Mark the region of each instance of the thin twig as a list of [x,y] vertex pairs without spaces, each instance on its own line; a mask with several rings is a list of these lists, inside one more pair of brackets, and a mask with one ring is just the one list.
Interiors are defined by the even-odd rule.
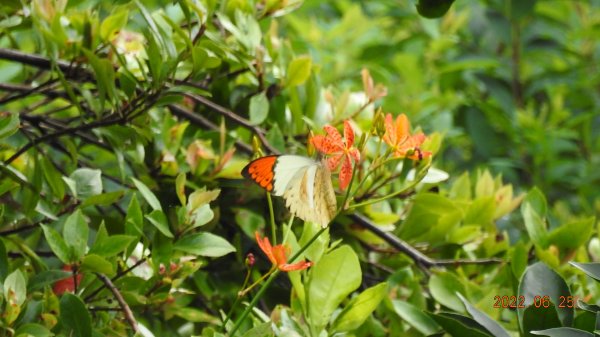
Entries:
[[[135,264],[128,268],[117,273],[111,280],[111,281],[115,281],[128,273],[142,264],[146,262],[146,260],[151,256],[149,255],[147,256],[142,258],[135,263]],[[106,288],[106,284],[104,284],[98,288],[88,295],[84,300],[84,302],[88,302],[99,293],[104,289]]]
[[125,317],[135,333],[139,333],[139,329],[137,323],[133,314],[127,303],[126,303],[118,289],[117,289],[109,278],[103,274],[99,273],[95,273],[100,280],[110,289],[120,306]]

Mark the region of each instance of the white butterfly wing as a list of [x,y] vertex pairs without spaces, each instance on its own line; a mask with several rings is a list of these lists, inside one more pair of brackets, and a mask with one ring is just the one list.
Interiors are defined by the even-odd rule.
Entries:
[[277,163],[274,168],[275,178],[273,193],[284,197],[287,206],[292,214],[306,221],[316,222],[325,228],[336,214],[337,205],[331,179],[331,175],[329,170],[326,165],[301,156],[286,155],[278,157]]

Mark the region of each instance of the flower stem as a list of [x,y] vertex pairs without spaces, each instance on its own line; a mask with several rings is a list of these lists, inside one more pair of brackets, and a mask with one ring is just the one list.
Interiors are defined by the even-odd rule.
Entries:
[[[236,322],[229,334],[230,336],[234,336],[235,332],[241,327],[241,325],[250,312],[254,307],[263,294],[279,273],[280,271],[279,269],[275,269],[275,271],[271,273],[269,277],[266,281],[258,291]],[[301,249],[288,260],[291,264],[296,259],[327,229],[327,227],[320,229]],[[223,328],[225,327],[223,324]]]
[[269,212],[271,227],[271,241],[275,246],[276,242],[276,226],[274,216],[274,212],[272,200],[271,196],[269,192],[267,192],[267,197]]

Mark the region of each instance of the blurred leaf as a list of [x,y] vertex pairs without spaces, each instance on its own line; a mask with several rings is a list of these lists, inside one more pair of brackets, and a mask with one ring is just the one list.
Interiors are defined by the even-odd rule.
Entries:
[[561,323],[557,314],[556,307],[551,303],[546,309],[542,306],[536,307],[531,305],[522,310],[523,312],[523,317],[521,322],[522,328],[526,337],[530,337],[534,335],[531,331],[542,330],[552,328],[560,327]]
[[32,323],[27,323],[18,327],[15,332],[15,336],[20,337],[26,336],[45,337],[49,337],[56,336],[44,326],[40,324]]
[[543,193],[536,187],[534,187],[528,192],[523,201],[523,206],[527,204],[534,211],[541,217],[545,217],[547,213],[547,202],[545,197]]
[[419,14],[424,17],[429,18],[438,18],[444,15],[448,11],[454,0],[419,0],[416,6]]
[[308,318],[313,326],[320,327],[324,327],[329,321],[331,315],[341,302],[353,291],[357,289],[361,281],[362,275],[357,255],[349,246],[344,245],[324,255],[318,263],[311,268],[307,292],[310,299],[310,305],[308,314]]
[[532,241],[537,245],[543,248],[547,248],[547,236],[548,238],[546,227],[544,220],[532,207],[530,203],[524,202],[521,208],[521,213],[528,233]]
[[157,211],[158,210],[162,211],[162,207],[161,207],[160,203],[156,197],[146,185],[140,181],[135,178],[131,178],[138,190],[142,195],[146,201],[151,206],[153,210]]
[[90,314],[80,298],[70,293],[64,293],[60,301],[60,320],[68,335],[73,333],[73,336],[86,337],[92,337],[92,327]]
[[101,240],[100,241],[97,237],[96,241],[88,253],[93,254],[97,254],[103,257],[111,257],[116,255],[120,253],[126,249],[136,238],[135,236],[125,235],[113,235]]
[[511,19],[516,20],[522,19],[522,18],[531,14],[534,10],[535,5],[538,0],[510,0],[510,7]]
[[579,269],[589,276],[598,281],[600,281],[600,263],[580,263],[571,261],[568,263]]
[[[19,118],[19,113],[8,113],[8,118],[6,117],[0,118],[0,139],[8,137],[15,133],[19,128],[20,123]],[[7,113],[2,112],[0,115],[3,115]]]
[[3,285],[3,293],[7,300],[14,301],[13,303],[17,306],[21,306],[25,301],[27,297],[27,291],[26,287],[27,283],[25,278],[20,270],[16,269],[5,278]]
[[185,307],[183,308],[177,308],[175,312],[176,316],[180,317],[189,322],[204,323],[218,324],[220,322],[218,318],[207,313],[201,310],[189,307]]
[[423,334],[427,335],[431,335],[439,331],[442,328],[432,318],[416,307],[410,303],[398,300],[391,300],[393,307],[395,313],[397,314],[405,321],[417,330]]
[[464,312],[464,307],[462,301],[457,297],[456,293],[466,293],[465,288],[456,275],[448,272],[440,272],[431,276],[429,280],[429,286],[431,294],[436,301],[445,306],[459,312]]
[[201,232],[187,235],[175,242],[173,248],[188,253],[201,256],[214,257],[220,257],[237,250],[226,240],[213,234],[204,232]]
[[6,247],[2,238],[0,238],[0,284],[3,283],[5,279],[9,272],[9,263],[7,254]]
[[286,76],[286,81],[285,83],[286,87],[293,87],[304,84],[310,76],[312,64],[312,59],[308,56],[299,56],[291,61],[288,66]]
[[366,321],[366,320],[377,307],[381,301],[387,294],[387,283],[383,282],[367,289],[359,295],[355,297],[346,305],[342,311],[336,318],[331,328],[336,331],[351,331],[356,329]]
[[259,324],[245,332],[243,336],[241,337],[265,337],[274,336],[274,335],[271,322],[264,322],[266,323]]
[[78,209],[66,219],[63,230],[63,237],[67,246],[70,247],[73,254],[73,258],[76,262],[80,260],[86,252],[89,229],[87,223],[80,210]]
[[467,311],[473,318],[477,322],[485,328],[489,332],[495,337],[510,337],[510,334],[499,324],[483,312],[479,310],[475,307],[465,298],[459,293],[456,294],[464,304]]
[[124,8],[119,8],[116,10],[109,16],[105,18],[100,26],[100,31],[99,31],[101,39],[105,41],[109,41],[113,39],[115,34],[125,26],[128,20],[129,11]]
[[535,331],[531,331],[532,334],[537,335],[547,336],[554,337],[592,337],[595,335],[586,331],[585,331],[567,327],[562,327],[558,328],[555,328],[543,330]]
[[44,176],[52,192],[57,199],[62,200],[64,197],[65,192],[65,188],[62,176],[55,167],[49,159],[45,156],[40,156],[40,164],[41,164]]
[[81,271],[87,271],[94,272],[104,274],[110,276],[114,274],[114,269],[112,264],[107,260],[100,255],[92,254],[87,254],[83,259],[81,265]]
[[80,207],[82,208],[90,206],[95,206],[110,205],[115,203],[122,198],[125,192],[122,190],[116,191],[103,193],[91,196],[83,201]]
[[156,228],[164,235],[169,238],[173,238],[174,237],[169,228],[168,220],[162,210],[156,209],[149,214],[145,215],[145,218]]
[[255,95],[250,99],[249,108],[249,116],[250,122],[254,125],[258,125],[264,122],[268,116],[269,108],[269,102],[264,91],[260,93]]
[[175,182],[176,188],[176,193],[179,200],[182,206],[186,205],[186,201],[187,199],[185,193],[185,186],[187,178],[185,173],[182,172],[178,174],[178,175]]
[[143,216],[141,208],[137,199],[137,195],[133,194],[128,207],[127,214],[125,220],[125,233],[127,234],[140,236],[143,235]]
[[559,248],[576,249],[586,244],[592,234],[593,228],[596,221],[595,217],[590,217],[585,219],[575,221],[564,224],[550,232],[548,236],[547,241],[549,244],[558,246]]
[[72,260],[71,259],[71,253],[64,240],[56,230],[51,227],[47,225],[41,224],[45,237],[51,249],[61,261],[65,264],[71,264]]
[[69,179],[64,179],[68,186],[70,187],[74,197],[82,200],[101,193],[103,188],[101,176],[102,172],[98,170],[86,168],[79,168],[72,173],[69,177]]
[[46,286],[52,285],[57,281],[64,279],[72,275],[72,273],[67,271],[54,269],[55,270],[49,270],[43,271],[32,276],[28,283],[28,291],[31,292],[41,289]]

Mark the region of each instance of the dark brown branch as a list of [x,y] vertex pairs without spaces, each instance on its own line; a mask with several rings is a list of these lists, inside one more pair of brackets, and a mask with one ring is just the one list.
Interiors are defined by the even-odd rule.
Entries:
[[[48,58],[39,55],[24,53],[20,51],[11,49],[0,48],[0,59],[3,59],[17,62],[45,70],[50,70],[52,67],[52,61]],[[94,79],[93,73],[85,69],[76,69],[72,67],[72,63],[62,60],[54,61],[56,65],[67,77],[72,78],[76,77],[77,79],[84,80]]]
[[183,93],[188,97],[204,105],[214,111],[222,115],[232,121],[254,132],[268,152],[274,154],[279,152],[269,143],[265,137],[265,131],[260,128],[256,126],[251,124],[248,120],[239,116],[232,111],[224,107],[213,102],[205,97],[189,93]]
[[[196,114],[182,107],[177,105],[172,104],[167,106],[173,115],[182,118],[191,122],[196,125],[209,129],[213,130],[217,130],[220,128],[218,126],[199,114]],[[253,151],[252,147],[236,139],[235,144],[236,148],[245,153],[251,155]]]
[[119,291],[108,277],[100,273],[96,273],[97,277],[110,289],[120,306],[123,313],[126,319],[136,334],[139,333],[139,329],[137,323],[133,314],[127,303],[125,301]]

